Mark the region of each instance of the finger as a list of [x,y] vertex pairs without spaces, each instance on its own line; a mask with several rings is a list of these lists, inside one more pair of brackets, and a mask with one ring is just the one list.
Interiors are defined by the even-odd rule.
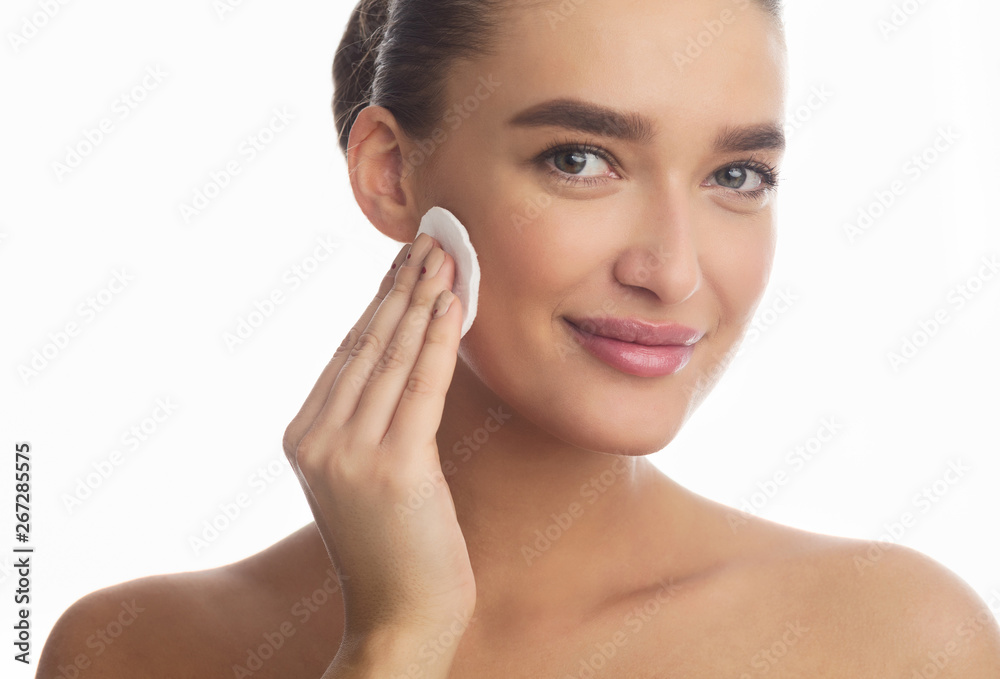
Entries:
[[446,396],[451,383],[457,359],[457,354],[460,342],[463,312],[461,302],[449,289],[441,294],[453,298],[447,310],[430,319],[425,338],[415,364],[408,378],[383,441],[386,449],[395,450],[397,445],[408,440],[431,441],[435,439],[441,420]]
[[454,260],[444,250],[437,248],[426,259],[427,270],[418,279],[413,292],[410,306],[399,323],[382,356],[376,364],[360,398],[351,424],[377,442],[382,440],[391,422],[404,390],[407,386],[415,363],[424,343],[426,332],[431,319],[431,309],[439,294],[453,285],[455,273]]
[[328,397],[337,375],[344,364],[362,332],[369,323],[387,294],[394,284],[395,278],[412,245],[408,243],[403,245],[393,262],[393,266],[386,273],[375,296],[359,319],[350,330],[335,352],[315,383],[299,410],[286,429],[283,444],[287,455],[292,456],[299,442],[308,430]]
[[375,365],[380,360],[389,340],[393,336],[400,321],[410,304],[413,290],[419,277],[425,256],[438,243],[426,233],[421,233],[414,242],[410,258],[405,260],[394,280],[393,286],[385,296],[371,320],[360,335],[355,345],[348,353],[346,361],[336,377],[324,404],[311,426],[317,430],[331,432],[340,429],[353,415]]

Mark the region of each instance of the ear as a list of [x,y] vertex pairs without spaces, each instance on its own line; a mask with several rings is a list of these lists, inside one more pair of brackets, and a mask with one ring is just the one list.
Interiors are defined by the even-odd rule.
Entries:
[[370,105],[359,112],[349,134],[347,157],[350,181],[356,201],[365,215],[379,231],[395,241],[403,243],[412,242],[416,235],[422,214],[417,214],[419,207],[414,194],[414,183],[404,176],[403,147],[406,137],[390,111],[383,107]]

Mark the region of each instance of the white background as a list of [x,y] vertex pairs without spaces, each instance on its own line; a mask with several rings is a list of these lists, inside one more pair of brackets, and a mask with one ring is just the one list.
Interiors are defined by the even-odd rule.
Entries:
[[[2,148],[0,152],[0,312],[2,316],[2,498],[0,553],[5,677],[29,677],[35,671],[12,661],[13,444],[25,440],[32,444],[33,664],[54,621],[77,598],[95,589],[145,575],[212,568],[251,555],[312,520],[311,513],[281,451],[281,435],[336,346],[367,304],[398,247],[371,227],[353,200],[332,122],[330,65],[353,2],[247,0],[221,17],[210,0],[152,3],[100,0],[66,3],[23,45],[10,43],[41,10],[38,1],[6,0],[0,18]],[[888,37],[878,27],[894,10],[887,0],[796,0],[785,10],[790,54],[789,137],[779,208],[779,245],[772,281],[758,312],[761,329],[671,446],[653,458],[666,473],[697,492],[735,507],[754,500],[762,516],[813,531],[876,539],[908,511],[916,522],[893,540],[917,548],[959,573],[985,600],[1000,598],[998,409],[1000,276],[971,284],[979,290],[960,310],[947,300],[957,286],[977,277],[983,258],[1000,256],[996,213],[1000,55],[994,45],[1000,6],[987,0],[905,3],[914,12]],[[275,287],[285,290],[285,300],[243,345],[230,352],[222,338]],[[244,167],[203,213],[185,224],[177,209],[232,159]],[[941,308],[949,319],[912,359],[895,370],[887,357]],[[188,541],[242,492],[251,499],[237,520],[198,553]],[[76,169],[59,177],[54,166],[105,117],[115,126]],[[177,409],[135,450],[122,446],[121,435],[153,413],[157,398],[173,401]],[[295,117],[251,163],[238,152],[242,142],[266,126],[277,108]],[[18,370],[72,321],[82,330],[36,375],[24,380]],[[844,229],[898,179],[907,189],[853,240]],[[308,259],[324,236],[339,248],[293,291],[281,276]],[[785,455],[815,435],[826,417],[843,428],[799,469]],[[63,500],[117,449],[123,457],[91,495],[70,510]],[[133,281],[90,321],[77,310],[123,269]],[[908,165],[950,127],[959,136],[918,178]],[[124,119],[119,100],[158,67],[166,75]],[[771,498],[752,495],[782,470],[788,475]],[[942,495],[933,503],[917,503],[917,494],[936,485]],[[954,484],[945,479],[952,463],[969,468]],[[774,307],[782,293],[796,301]]]

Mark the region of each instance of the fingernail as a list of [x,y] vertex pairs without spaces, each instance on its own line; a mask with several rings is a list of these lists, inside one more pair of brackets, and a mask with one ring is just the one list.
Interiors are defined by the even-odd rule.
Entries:
[[451,304],[456,297],[450,290],[446,289],[440,293],[432,309],[432,318],[436,318],[445,315],[450,308]]
[[421,280],[429,279],[436,275],[439,271],[445,259],[444,251],[436,247],[428,256],[425,261],[425,265],[422,269]]
[[400,262],[404,259],[403,257],[404,253],[408,251],[410,247],[409,243],[402,246],[395,257],[389,271],[395,270],[398,267]]
[[413,262],[421,262],[429,252],[433,246],[433,241],[426,233],[422,233],[417,236],[409,253],[407,259],[413,258]]

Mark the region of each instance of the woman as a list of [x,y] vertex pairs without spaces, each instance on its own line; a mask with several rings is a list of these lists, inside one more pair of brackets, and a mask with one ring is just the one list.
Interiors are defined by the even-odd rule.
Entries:
[[[910,549],[805,532],[737,512],[680,487],[643,457],[665,447],[715,383],[736,349],[767,284],[775,246],[774,200],[785,97],[785,51],[778,7],[767,0],[671,0],[539,2],[395,1],[390,23],[385,3],[361,0],[334,63],[337,123],[357,203],[380,232],[404,244],[368,309],[351,330],[285,432],[284,446],[317,520],[257,555],[223,568],[137,580],[95,592],[76,603],[58,620],[41,659],[38,676],[435,677],[832,676],[997,678],[1000,674],[1000,631],[977,594],[945,567]],[[437,204],[450,210],[466,225],[483,269],[477,319],[467,335],[460,338],[462,308],[449,294],[455,261],[424,234],[414,240],[422,214]],[[128,633],[77,663],[96,629],[119,615],[128,617]]]

